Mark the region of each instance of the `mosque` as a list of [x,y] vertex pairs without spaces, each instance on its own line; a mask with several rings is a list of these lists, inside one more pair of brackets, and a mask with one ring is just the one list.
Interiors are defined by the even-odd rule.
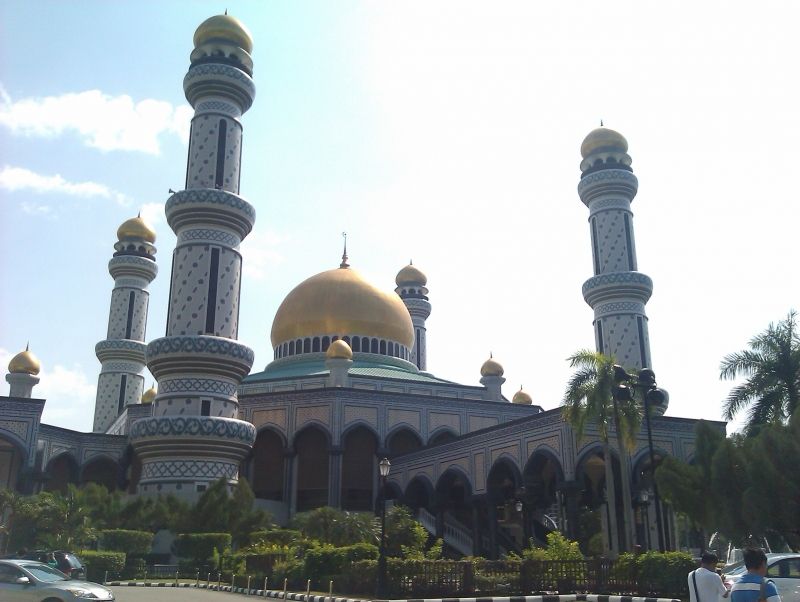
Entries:
[[[150,283],[158,275],[155,232],[138,216],[121,224],[108,269],[113,280],[107,337],[95,346],[101,364],[92,433],[82,433],[39,422],[45,402],[33,394],[41,365],[28,348],[15,356],[8,366],[9,395],[0,399],[0,487],[29,493],[94,482],[143,497],[169,493],[193,501],[216,479],[248,479],[260,505],[270,510],[277,522],[285,523],[296,513],[327,505],[352,511],[373,511],[379,502],[378,462],[386,456],[392,462],[385,489],[387,498],[409,505],[429,532],[443,537],[451,553],[495,557],[557,528],[576,540],[598,535],[607,551],[625,549],[625,515],[632,508],[636,543],[647,549],[657,548],[656,508],[645,432],[630,455],[629,472],[612,444],[616,508],[605,502],[605,459],[594,429],[579,441],[557,408],[545,412],[521,389],[509,399],[503,392],[503,366],[490,356],[480,368],[479,386],[439,379],[427,364],[426,321],[433,309],[426,276],[417,265],[407,265],[396,274],[394,291],[367,281],[343,256],[339,266],[307,278],[289,292],[276,313],[270,335],[275,358],[261,371],[252,371],[253,351],[237,341],[242,264],[239,245],[255,225],[255,209],[239,193],[243,115],[254,101],[252,38],[242,22],[223,14],[206,20],[197,30],[183,89],[193,109],[185,188],[171,195],[164,212],[178,239],[172,256],[166,336],[145,342]],[[583,285],[583,296],[593,310],[596,348],[633,369],[652,367],[645,305],[652,292],[652,279],[638,271],[631,206],[638,184],[623,135],[598,127],[581,144],[579,198],[588,207],[594,273]],[[658,459],[669,454],[690,461],[694,452],[694,420],[665,416],[666,404],[652,421],[652,436]],[[682,534],[669,506],[662,504],[664,547],[677,549]],[[157,378],[158,386],[144,391],[144,366]],[[611,513],[617,515],[618,532],[611,533]]]

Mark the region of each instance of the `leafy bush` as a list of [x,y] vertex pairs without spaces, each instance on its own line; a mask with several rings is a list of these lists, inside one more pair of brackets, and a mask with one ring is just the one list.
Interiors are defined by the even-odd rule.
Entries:
[[343,571],[348,563],[360,561],[378,559],[378,548],[371,544],[361,543],[349,546],[337,547],[330,545],[324,545],[309,549],[306,553],[304,562],[305,574],[314,583],[324,586],[329,579],[336,579]]
[[85,550],[80,552],[80,557],[86,566],[87,576],[87,580],[91,581],[102,582],[107,571],[109,576],[118,576],[122,571],[125,565],[126,556],[124,552],[106,551],[97,551]]
[[343,546],[364,542],[372,543],[376,541],[377,526],[375,517],[370,513],[344,511],[329,507],[322,507],[311,511],[297,514],[290,525],[299,530],[308,538],[317,540],[322,543]]
[[288,579],[288,587],[292,588],[305,587],[304,576],[304,564],[301,560],[294,558],[287,558],[286,560],[276,562],[273,567],[273,572],[271,581],[273,589],[280,589],[283,587],[284,579]]
[[112,551],[125,552],[129,554],[146,554],[150,552],[154,535],[150,532],[118,529],[100,531],[99,544],[100,550],[108,550]]
[[188,534],[179,534],[175,541],[174,546],[176,555],[183,559],[196,561],[194,563],[205,564],[214,556],[215,551],[219,554],[223,554],[230,550],[232,539],[230,533],[192,533]]
[[288,546],[305,539],[303,535],[299,530],[289,529],[275,529],[273,530],[262,530],[251,533],[250,540],[252,546],[258,545],[265,546],[275,545]]
[[638,574],[638,580],[641,586],[648,586],[648,592],[657,592],[661,595],[685,596],[688,592],[687,574],[697,568],[697,563],[688,552],[667,552],[663,553],[651,551],[640,555],[636,558]]

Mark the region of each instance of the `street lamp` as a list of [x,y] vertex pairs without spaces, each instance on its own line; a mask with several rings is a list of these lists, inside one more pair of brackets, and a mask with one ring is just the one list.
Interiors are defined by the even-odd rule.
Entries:
[[385,503],[385,491],[386,479],[389,473],[391,467],[391,463],[388,458],[383,458],[379,463],[380,487],[381,530],[380,541],[378,567],[378,573],[376,593],[376,597],[380,599],[386,599],[386,576],[387,571],[386,560],[385,535],[385,524],[386,520]]
[[656,386],[655,372],[647,368],[640,370],[637,376],[630,375],[620,366],[616,365],[613,367],[615,381],[619,384],[615,387],[613,392],[615,399],[631,400],[633,394],[630,387],[642,390],[644,393],[643,398],[647,432],[651,475],[653,480],[653,488],[659,548],[660,553],[665,551],[663,526],[659,491],[654,477],[655,465],[655,457],[652,438],[650,415],[650,406],[662,406],[666,400],[666,394]]

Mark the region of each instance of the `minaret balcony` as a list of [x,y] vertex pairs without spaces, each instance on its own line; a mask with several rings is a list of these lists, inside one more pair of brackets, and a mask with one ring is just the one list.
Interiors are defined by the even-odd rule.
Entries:
[[592,308],[598,303],[614,299],[621,299],[637,301],[645,304],[653,293],[653,283],[650,277],[642,273],[636,272],[613,272],[595,276],[589,279],[583,284],[582,291],[585,300]]
[[154,340],[147,345],[146,355],[148,367],[157,381],[175,374],[200,375],[207,377],[215,376],[237,383],[249,373],[254,360],[254,352],[248,347],[232,339],[207,335],[198,335],[194,336],[170,336]]
[[167,220],[171,228],[177,233],[181,230],[193,227],[202,227],[209,228],[218,227],[234,233],[240,241],[250,233],[255,222],[256,213],[254,207],[238,195],[228,191],[203,188],[181,190],[173,194],[166,203],[165,210]]

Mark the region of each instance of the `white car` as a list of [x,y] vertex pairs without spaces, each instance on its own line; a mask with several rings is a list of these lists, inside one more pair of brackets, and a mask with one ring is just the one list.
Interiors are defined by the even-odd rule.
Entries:
[[[800,554],[792,553],[766,553],[768,570],[766,578],[773,581],[781,597],[783,602],[800,602]],[[735,565],[727,570],[723,570],[726,586],[730,587],[742,575],[747,572],[743,562]]]
[[102,585],[85,581],[71,580],[58,570],[40,562],[28,560],[0,560],[0,599],[4,602],[66,602],[91,600],[110,601],[115,600],[113,592]]

